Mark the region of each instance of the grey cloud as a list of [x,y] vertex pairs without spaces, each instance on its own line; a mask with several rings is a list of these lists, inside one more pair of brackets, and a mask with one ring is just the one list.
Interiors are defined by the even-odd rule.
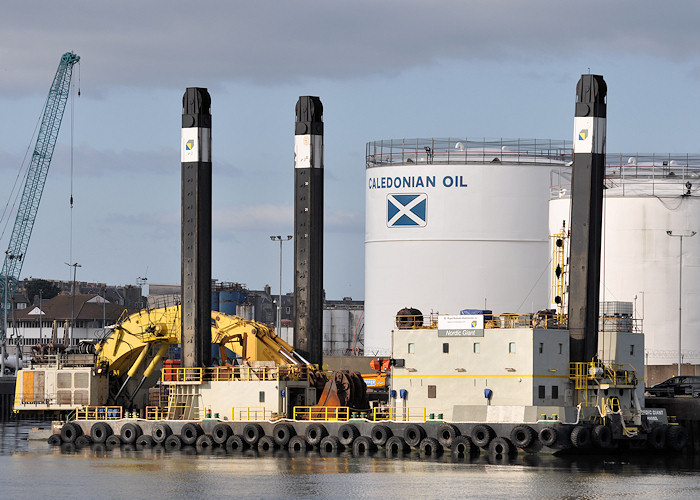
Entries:
[[[236,231],[258,231],[262,229],[272,231],[290,231],[293,227],[293,206],[286,204],[276,204],[265,203],[251,205],[220,208],[214,208],[212,219],[214,234],[218,239],[229,239]],[[364,232],[364,213],[360,211],[355,211],[344,209],[329,209],[324,216],[324,230],[328,232]]]
[[[144,151],[136,151],[128,149],[118,150],[99,150],[82,143],[74,152],[74,171],[76,175],[94,177],[129,174],[134,173],[156,175],[160,174],[175,175],[179,178],[180,166],[180,152],[175,148],[162,148],[158,150]],[[64,160],[70,157],[70,146],[63,144],[57,144],[54,156],[60,160],[52,162],[52,170],[64,174],[68,174],[70,165]],[[240,174],[241,170],[222,159],[217,158],[217,176],[227,176]]]
[[142,212],[134,214],[127,214],[114,211],[110,211],[95,219],[93,223],[93,231],[104,236],[111,235],[121,235],[120,238],[131,243],[145,235],[151,240],[166,240],[179,241],[180,227],[180,211],[170,212]]
[[551,0],[537,2],[523,1],[378,1],[333,2],[314,0],[279,2],[208,1],[196,5],[180,0],[165,2],[122,1],[115,3],[71,1],[15,2],[5,8],[0,26],[0,90],[6,93],[44,92],[47,70],[58,65],[59,50],[76,50],[85,64],[82,76],[95,89],[117,86],[149,86],[181,88],[192,84],[192,80],[212,82],[209,87],[236,81],[275,85],[309,78],[356,78],[371,75],[391,75],[409,68],[427,67],[439,61],[492,59],[497,58],[542,61],[543,57],[565,58],[594,52],[644,54],[672,60],[693,58],[700,48],[700,6],[694,1],[672,1],[661,7],[654,2],[590,0],[584,7],[577,3]]

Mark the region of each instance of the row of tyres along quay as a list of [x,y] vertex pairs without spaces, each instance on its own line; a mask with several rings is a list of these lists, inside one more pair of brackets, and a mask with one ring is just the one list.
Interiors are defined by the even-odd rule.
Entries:
[[[569,425],[552,422],[541,422],[534,425],[496,424],[453,424],[442,421],[411,422],[371,421],[364,419],[353,419],[346,421],[298,421],[288,420],[248,422],[226,422],[218,420],[176,421],[158,421],[133,419],[115,420],[76,420],[55,428],[48,441],[52,445],[71,445],[82,447],[95,443],[102,443],[111,448],[127,445],[140,449],[162,446],[167,450],[177,450],[183,447],[192,447],[202,453],[218,450],[234,453],[254,448],[263,453],[284,449],[297,453],[317,449],[326,454],[334,454],[349,450],[355,455],[368,455],[383,447],[388,457],[406,455],[413,449],[418,450],[423,457],[437,456],[447,451],[457,458],[475,458],[484,450],[492,457],[513,457],[521,450],[527,453],[572,451],[576,453],[607,452],[617,448],[609,426]],[[657,426],[647,440],[627,440],[623,444],[635,449],[648,449],[654,452],[681,452],[686,445],[688,436],[682,425]]]

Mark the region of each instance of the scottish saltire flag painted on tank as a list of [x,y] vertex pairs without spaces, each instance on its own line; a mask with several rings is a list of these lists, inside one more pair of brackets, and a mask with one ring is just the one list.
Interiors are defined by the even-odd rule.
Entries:
[[387,196],[387,223],[388,227],[425,227],[427,224],[427,196],[424,192],[420,194],[391,194]]

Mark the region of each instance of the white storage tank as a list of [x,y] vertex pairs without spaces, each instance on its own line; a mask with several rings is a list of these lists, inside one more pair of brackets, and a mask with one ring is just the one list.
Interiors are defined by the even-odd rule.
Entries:
[[249,320],[255,320],[255,307],[253,304],[245,303],[236,305],[236,315]]
[[[682,349],[683,363],[700,364],[700,235],[690,236],[696,231],[700,232],[700,158],[687,156],[670,156],[608,155],[606,171],[600,301],[633,301],[634,317],[640,319],[645,337],[645,365],[670,365],[678,363],[678,338],[679,304],[682,312]],[[561,230],[563,220],[569,227],[570,187],[570,173],[563,170],[563,175],[552,183],[549,223],[552,234]],[[679,281],[682,272],[682,298],[679,303]],[[680,258],[681,234],[683,247],[682,268]]]
[[424,312],[457,313],[464,308],[483,308],[501,312],[522,313],[547,307],[549,302],[549,251],[547,223],[550,175],[571,160],[571,143],[565,141],[531,140],[401,139],[371,142],[367,144],[366,165],[365,313],[364,351],[366,355],[390,354],[391,333],[396,313],[404,307],[414,307]]
[[357,330],[360,326],[360,322],[363,315],[362,309],[341,308],[335,309],[326,309],[323,310],[323,351],[324,355],[347,355],[352,352],[353,345],[357,345],[358,339],[358,334]]

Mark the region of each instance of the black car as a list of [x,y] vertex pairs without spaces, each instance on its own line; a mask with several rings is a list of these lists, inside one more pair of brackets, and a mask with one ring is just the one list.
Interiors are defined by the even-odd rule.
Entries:
[[680,395],[686,395],[696,397],[700,397],[700,376],[676,376],[646,389],[647,393],[653,396],[668,397],[672,397]]

